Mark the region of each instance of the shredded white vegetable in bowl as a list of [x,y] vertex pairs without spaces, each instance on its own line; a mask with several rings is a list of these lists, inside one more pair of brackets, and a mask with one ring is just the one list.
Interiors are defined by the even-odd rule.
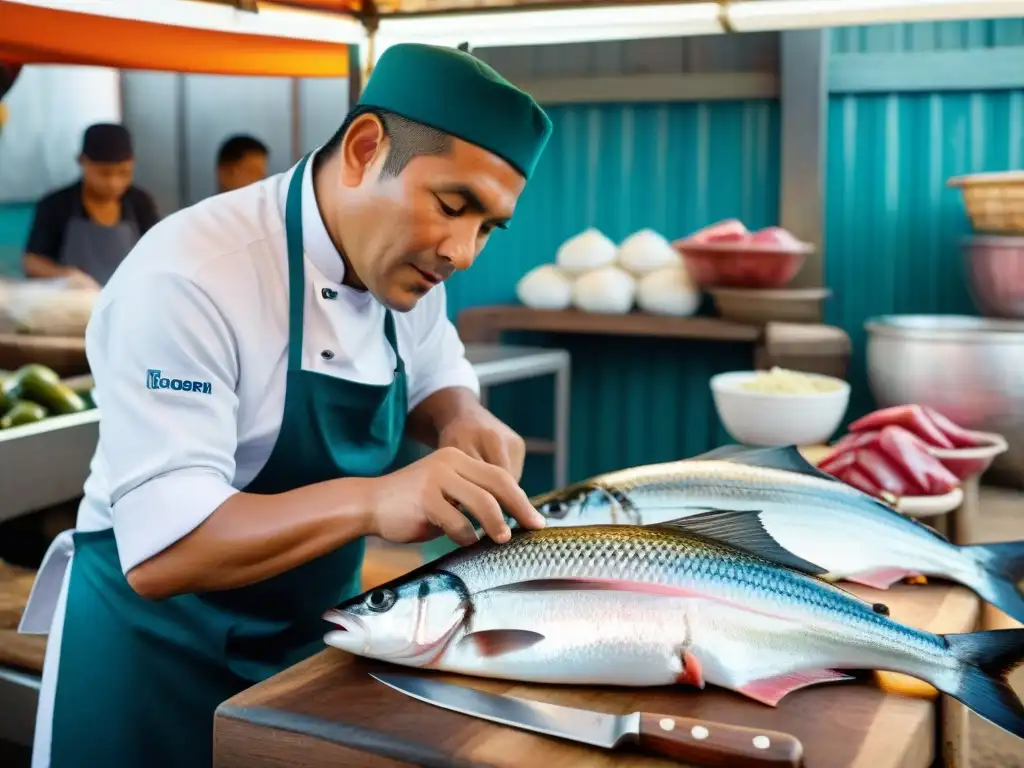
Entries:
[[778,367],[774,367],[769,371],[757,371],[753,378],[737,385],[740,390],[770,394],[786,394],[797,395],[816,394],[836,391],[844,388],[845,383],[840,380],[828,377],[807,374]]

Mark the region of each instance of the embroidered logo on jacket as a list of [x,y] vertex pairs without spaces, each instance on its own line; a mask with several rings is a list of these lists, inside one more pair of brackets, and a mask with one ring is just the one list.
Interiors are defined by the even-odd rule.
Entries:
[[211,394],[213,385],[209,382],[162,377],[160,369],[148,369],[147,374],[146,388],[153,390],[169,389],[175,391],[194,392],[202,394]]

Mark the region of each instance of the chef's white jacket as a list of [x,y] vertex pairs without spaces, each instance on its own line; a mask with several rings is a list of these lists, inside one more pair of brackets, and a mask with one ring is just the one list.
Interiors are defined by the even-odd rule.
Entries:
[[[294,169],[256,184],[213,197],[165,218],[143,237],[101,292],[86,333],[86,349],[101,412],[100,435],[77,520],[77,530],[92,531],[113,527],[124,572],[176,542],[200,525],[216,508],[255,477],[269,457],[280,429],[285,393],[289,315],[287,256],[284,217],[286,192]],[[302,211],[305,258],[303,369],[371,384],[387,384],[393,379],[395,356],[384,335],[385,308],[369,294],[343,286],[344,264],[323,223],[314,197],[311,161],[305,167]],[[407,367],[410,411],[432,393],[447,387],[466,387],[479,393],[479,383],[447,314],[444,286],[439,284],[406,313],[395,313],[398,347]],[[51,716],[67,584],[68,537],[64,535],[44,561],[22,626],[27,632],[50,629],[32,766],[48,766]],[[153,379],[177,386],[147,386]]]

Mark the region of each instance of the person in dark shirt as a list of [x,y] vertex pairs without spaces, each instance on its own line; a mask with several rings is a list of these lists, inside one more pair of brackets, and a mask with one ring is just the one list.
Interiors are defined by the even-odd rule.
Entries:
[[217,159],[217,179],[220,193],[240,188],[264,179],[267,175],[267,166],[269,151],[266,145],[254,137],[246,135],[237,135],[229,138],[220,147]]
[[72,277],[77,284],[101,286],[107,282],[116,268],[138,241],[159,219],[155,203],[147,192],[133,185],[134,161],[131,138],[126,128],[117,124],[94,124],[85,131],[80,158],[81,178],[73,184],[50,193],[38,203],[23,259],[24,273],[31,278]]

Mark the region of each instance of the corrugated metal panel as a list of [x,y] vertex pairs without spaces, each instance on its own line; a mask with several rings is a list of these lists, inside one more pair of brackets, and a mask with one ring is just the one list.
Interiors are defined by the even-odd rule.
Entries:
[[34,203],[9,203],[0,205],[0,277],[17,277],[22,275],[21,259],[28,236],[35,207]]
[[940,22],[837,28],[831,32],[832,52],[841,54],[858,53],[885,53],[948,50],[967,50],[983,48],[1024,45],[1024,19],[997,19],[962,22]]
[[662,39],[614,41],[607,42],[478,49],[474,53],[489,63],[511,80],[552,78],[649,74],[739,72],[774,72],[778,70],[779,46],[777,33],[753,33],[735,36],[714,36]]
[[864,367],[864,319],[878,313],[975,313],[964,283],[960,239],[971,230],[958,191],[946,187],[947,178],[958,174],[1024,168],[1024,89],[1016,91],[964,94],[857,95],[832,97],[830,104],[826,239],[826,283],[835,291],[827,312],[827,322],[842,326],[851,334],[855,345],[852,375],[858,396],[850,411],[851,419],[871,407]]
[[[739,217],[751,227],[767,226],[778,220],[779,118],[775,101],[628,106],[602,105],[550,108],[555,130],[549,148],[521,200],[509,232],[497,232],[471,271],[454,277],[448,286],[451,317],[468,306],[515,302],[515,282],[529,269],[552,260],[560,243],[589,226],[596,226],[617,242],[640,228],[651,227],[672,240],[720,218]],[[679,458],[710,448],[723,441],[706,382],[713,372],[750,365],[750,348],[743,346],[570,337],[546,340],[569,348],[573,356],[573,406],[571,476],[578,479],[608,469]],[[517,386],[511,395],[494,399],[495,410],[526,434],[550,435],[550,412],[533,413],[551,397],[532,387]],[[551,483],[548,473],[527,485],[532,490],[543,490]]]

